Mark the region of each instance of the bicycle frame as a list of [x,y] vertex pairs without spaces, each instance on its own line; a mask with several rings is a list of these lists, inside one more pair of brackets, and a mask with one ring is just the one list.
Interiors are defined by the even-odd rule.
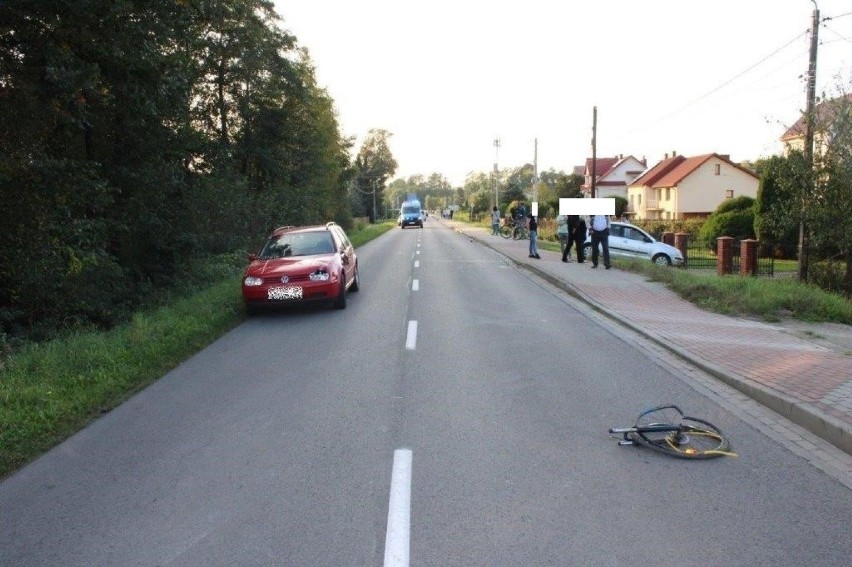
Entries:
[[737,456],[730,448],[730,443],[726,436],[715,426],[705,420],[685,415],[676,405],[665,405],[651,408],[642,412],[632,427],[614,427],[609,429],[610,435],[614,437],[621,435],[617,445],[633,445],[646,447],[666,455],[688,459],[706,459],[721,456]]
[[664,424],[650,424],[646,426],[639,426],[624,428],[609,428],[610,435],[617,434],[622,434],[622,439],[618,441],[618,445],[634,445],[637,443],[629,437],[629,435],[639,433],[661,433],[676,432],[679,439],[685,430],[681,426],[673,424]]

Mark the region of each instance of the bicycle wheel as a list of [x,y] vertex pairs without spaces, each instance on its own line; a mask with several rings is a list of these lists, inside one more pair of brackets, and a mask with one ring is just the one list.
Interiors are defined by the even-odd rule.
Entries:
[[682,411],[676,406],[663,406],[644,411],[638,418],[636,424],[636,433],[631,436],[637,443],[664,454],[685,459],[705,459],[723,456],[734,456],[728,439],[716,426],[704,420],[683,415]]
[[512,227],[508,225],[504,225],[500,227],[500,235],[504,238],[509,239],[512,235]]
[[518,240],[522,238],[522,229],[518,227],[514,227],[514,228],[512,232],[512,239],[514,240]]

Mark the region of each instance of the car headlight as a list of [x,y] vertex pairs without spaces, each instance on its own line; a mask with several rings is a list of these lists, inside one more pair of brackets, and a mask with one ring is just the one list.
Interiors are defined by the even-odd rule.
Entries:
[[263,281],[261,278],[250,276],[249,276],[244,279],[244,285],[247,286],[257,286],[262,285]]
[[330,277],[329,272],[323,269],[321,270],[316,270],[315,272],[311,273],[309,277],[311,281],[328,281]]

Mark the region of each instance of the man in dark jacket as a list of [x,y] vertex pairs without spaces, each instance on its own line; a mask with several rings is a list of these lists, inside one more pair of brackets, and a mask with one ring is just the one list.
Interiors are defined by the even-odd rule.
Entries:
[[562,257],[562,262],[568,262],[570,259],[570,253],[572,245],[576,245],[576,254],[578,263],[583,263],[585,259],[583,247],[585,241],[587,230],[586,224],[583,218],[578,215],[568,215],[568,239]]

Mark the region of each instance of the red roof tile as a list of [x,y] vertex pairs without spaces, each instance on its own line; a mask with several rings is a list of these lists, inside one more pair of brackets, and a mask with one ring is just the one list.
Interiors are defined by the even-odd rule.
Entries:
[[725,156],[715,153],[711,153],[687,158],[683,156],[676,156],[663,160],[634,181],[630,186],[644,186],[656,188],[674,187],[712,157],[723,161],[738,169],[756,177],[755,173],[731,161]]

